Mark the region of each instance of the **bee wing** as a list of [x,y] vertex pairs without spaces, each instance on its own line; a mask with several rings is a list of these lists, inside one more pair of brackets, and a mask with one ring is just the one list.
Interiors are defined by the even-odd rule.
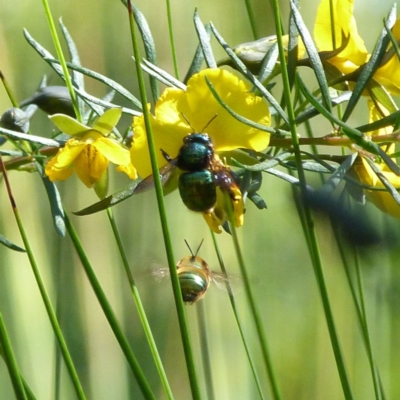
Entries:
[[165,278],[170,276],[170,273],[169,268],[163,267],[155,267],[151,269],[151,273],[156,279],[156,280],[160,282]]
[[[161,179],[162,186],[164,187],[171,177],[173,172],[176,167],[177,161],[178,160],[174,159],[159,169],[159,172]],[[134,194],[142,193],[153,188],[154,186],[154,175],[150,175],[144,179],[138,184],[134,190]]]
[[243,283],[241,277],[238,275],[227,274],[220,272],[214,272],[213,270],[212,275],[212,279],[213,283],[217,286],[217,288],[224,291],[228,291],[227,286],[228,283],[231,288],[231,291],[233,287],[234,292],[237,292],[238,287],[240,287]]

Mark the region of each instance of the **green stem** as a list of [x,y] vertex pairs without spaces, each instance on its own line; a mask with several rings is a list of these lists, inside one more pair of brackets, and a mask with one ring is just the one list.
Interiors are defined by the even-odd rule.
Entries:
[[256,306],[255,298],[251,288],[251,285],[240,246],[237,234],[233,212],[233,208],[229,194],[225,193],[225,203],[227,207],[230,228],[233,242],[243,281],[247,298],[249,303],[252,316],[255,323],[257,333],[261,347],[262,354],[267,371],[274,400],[280,400],[281,396],[270,354],[266,340],[266,336],[260,315],[260,314]]
[[76,94],[73,88],[71,79],[63,53],[62,49],[56,30],[48,2],[47,0],[42,0],[43,5],[48,23],[49,24],[49,28],[53,41],[56,51],[58,57],[62,68],[66,84],[70,94],[75,114],[78,121],[82,122],[82,117],[79,108]]
[[253,11],[249,0],[244,0],[246,9],[250,24],[252,33],[254,39],[257,39],[257,35],[255,19],[254,13]]
[[381,391],[381,387],[379,381],[379,375],[376,364],[374,358],[371,341],[370,335],[368,327],[368,321],[365,302],[363,284],[361,271],[358,252],[355,250],[356,263],[356,268],[357,284],[359,292],[359,298],[360,308],[361,314],[359,319],[361,324],[361,328],[363,335],[364,341],[366,348],[372,376],[376,400],[383,400],[384,397]]
[[197,316],[199,327],[201,347],[201,353],[203,364],[204,376],[207,395],[207,400],[215,400],[215,395],[213,382],[212,365],[210,354],[210,351],[207,331],[208,333],[204,305],[204,301],[199,301],[196,305]]
[[163,386],[168,399],[173,399],[173,395],[157,348],[142,302],[140,297],[139,292],[134,280],[129,263],[124,246],[113,216],[112,210],[108,207],[107,213],[118,248],[121,256],[125,271],[131,290],[132,295],[135,302],[138,313],[154,360]]
[[21,377],[17,364],[5,326],[3,317],[0,312],[0,341],[4,360],[8,369],[11,380],[13,385],[15,396],[18,400],[27,400],[25,392],[23,383]]
[[[251,355],[249,346],[245,337],[243,327],[241,322],[232,289],[228,278],[226,282],[226,286],[228,294],[234,315],[239,331],[246,353],[259,394],[260,399],[264,400],[264,396],[262,390],[260,381],[257,374],[255,364]],[[216,237],[213,231],[211,231],[214,246],[221,269],[221,270],[225,276],[228,276],[222,256],[217,242]]]
[[180,329],[182,341],[190,383],[193,399],[197,400],[201,398],[200,392],[189,333],[179,280],[178,279],[173,252],[171,238],[168,225],[164,200],[163,190],[159,173],[155,145],[153,137],[149,111],[147,107],[147,97],[142,68],[140,64],[141,59],[139,49],[134,23],[131,1],[128,0],[129,21],[130,25],[134,53],[139,87],[143,109],[143,114],[146,130],[149,151],[154,180],[155,189],[159,212],[159,216],[162,229],[173,291]]
[[26,250],[29,261],[45,306],[48,316],[62,353],[70,376],[78,398],[82,400],[86,399],[85,395],[68,349],[63,335],[54,310],[51,303],[42,279],[27,236],[15,202],[2,158],[0,157],[0,169],[2,170],[8,194],[16,221]]
[[177,59],[175,43],[173,31],[172,15],[171,10],[170,0],[166,0],[167,14],[168,23],[169,35],[170,43],[171,47],[171,51],[173,62],[175,77],[175,78],[179,80],[179,72]]
[[68,217],[65,213],[65,221],[66,227],[86,274],[110,326],[128,362],[142,392],[146,399],[156,399],[142,371],[138,362],[135,357],[129,344],[119,325],[116,317],[101,286],[89,261],[77,234]]
[[[304,203],[303,208],[305,226],[307,233],[307,242],[314,270],[323,305],[326,320],[328,327],[331,342],[344,394],[346,399],[353,399],[351,388],[335,324],[324,276],[321,257],[314,227],[314,223],[309,206]],[[306,181],[304,169],[302,167],[302,162],[295,120],[295,115],[291,98],[291,90],[288,75],[285,52],[283,44],[280,12],[278,0],[272,1],[277,34],[277,39],[279,50],[279,57],[282,68],[281,69],[284,95],[287,106],[287,110],[292,138],[292,143],[295,155],[296,165],[298,173],[302,198],[304,198],[306,193]]]

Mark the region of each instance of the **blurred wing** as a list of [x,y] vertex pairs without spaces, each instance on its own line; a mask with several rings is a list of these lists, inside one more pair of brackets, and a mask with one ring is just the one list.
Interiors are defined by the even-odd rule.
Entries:
[[[176,167],[177,162],[175,158],[159,169],[160,179],[161,177],[161,181],[163,188],[167,183],[171,177],[173,172]],[[154,176],[150,175],[141,181],[136,187],[133,194],[139,194],[154,188]]]
[[170,275],[170,273],[169,268],[163,267],[155,267],[151,270],[151,274],[155,277],[156,280],[160,282],[167,277],[171,276]]
[[212,275],[212,279],[213,283],[217,286],[218,289],[226,291],[228,282],[232,290],[236,293],[239,286],[240,287],[241,287],[243,283],[241,277],[238,275],[227,275],[221,272],[214,272],[213,270]]

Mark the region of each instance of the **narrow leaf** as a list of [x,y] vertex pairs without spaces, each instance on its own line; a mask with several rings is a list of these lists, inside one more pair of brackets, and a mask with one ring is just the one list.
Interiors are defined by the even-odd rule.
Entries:
[[331,102],[329,93],[329,89],[324,70],[318,51],[313,41],[311,36],[302,19],[301,15],[294,2],[291,0],[291,9],[293,18],[295,23],[304,43],[311,65],[316,77],[321,93],[324,105],[328,111],[332,111]]
[[15,140],[24,140],[29,142],[43,145],[51,147],[60,147],[60,143],[54,140],[37,136],[28,134],[21,133],[2,128],[0,128],[0,134],[7,136]]
[[268,101],[271,105],[279,114],[284,121],[289,124],[288,118],[286,114],[279,104],[266,88],[262,84],[248,69],[245,65],[228,45],[216,29],[212,23],[211,28],[214,35],[218,41],[232,60],[239,71],[243,73]]
[[65,216],[63,207],[61,197],[57,188],[54,182],[51,182],[49,178],[44,174],[43,167],[40,163],[36,162],[35,165],[41,177],[50,203],[50,207],[53,219],[53,223],[56,231],[61,237],[65,237],[66,230],[65,223]]
[[[346,109],[341,120],[345,121],[349,118],[362,94],[376,71],[379,67],[386,50],[390,42],[390,37],[387,33],[386,27],[384,27],[378,40],[371,56],[367,63],[362,68],[361,74],[359,76],[355,87]],[[387,26],[391,28],[394,24],[396,19],[396,8],[394,4],[388,16]]]
[[319,191],[327,195],[331,194],[337,187],[344,178],[350,169],[353,165],[355,161],[358,156],[358,153],[354,153],[347,158],[337,169],[332,175],[325,183]]
[[205,61],[209,69],[210,68],[217,68],[217,64],[214,57],[210,44],[210,37],[199,16],[197,7],[194,14],[194,21],[195,27],[203,53]]
[[26,252],[26,250],[16,245],[7,239],[2,235],[0,233],[0,243],[5,246],[12,250],[20,252]]
[[133,182],[121,191],[117,192],[94,204],[86,208],[76,212],[72,213],[79,216],[89,215],[97,212],[102,211],[119,203],[134,195],[136,186],[137,186],[137,182]]
[[144,71],[145,71],[156,78],[157,79],[168,86],[175,87],[184,90],[186,90],[186,85],[185,85],[174,77],[162,69],[154,65],[148,61],[147,60],[143,60],[144,64],[145,65],[141,64]]
[[241,122],[247,125],[255,128],[259,130],[275,134],[276,132],[274,128],[261,124],[256,123],[253,121],[240,115],[230,108],[227,104],[223,102],[214,88],[212,84],[207,77],[205,77],[206,81],[207,84],[210,90],[214,97],[221,106],[231,115],[236,119]]
[[[201,44],[199,44],[196,49],[196,51],[193,59],[186,75],[183,81],[186,84],[190,77],[201,70],[201,67],[204,60],[204,54],[202,49]],[[210,41],[211,35],[211,29],[209,25],[208,24],[204,26],[207,34],[208,41]]]
[[[144,16],[141,12],[136,6],[132,5],[135,20],[140,32],[142,39],[147,60],[156,66],[157,62],[157,58],[156,49],[153,37],[149,26]],[[157,80],[152,76],[150,74],[150,85],[154,102],[156,102],[159,97],[159,89]]]

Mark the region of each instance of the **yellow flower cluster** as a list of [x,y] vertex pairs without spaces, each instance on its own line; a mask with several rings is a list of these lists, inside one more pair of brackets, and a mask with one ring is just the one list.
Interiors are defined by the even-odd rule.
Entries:
[[[186,89],[167,88],[156,103],[154,113],[150,118],[159,166],[163,167],[180,153],[185,138],[194,133],[206,133],[213,144],[209,162],[206,168],[212,169],[213,162],[221,169],[225,168],[217,153],[242,148],[263,152],[269,144],[270,135],[263,131],[247,126],[232,117],[212,94],[206,80],[210,82],[221,99],[230,109],[250,120],[267,126],[271,124],[270,112],[264,100],[251,92],[249,85],[228,71],[217,68],[200,71],[189,80]],[[56,115],[51,118],[59,129],[72,137],[47,165],[46,173],[52,181],[67,179],[74,171],[87,187],[99,185],[106,173],[109,162],[116,164],[118,170],[126,173],[131,179],[144,178],[152,174],[144,116],[135,117],[133,123],[134,136],[130,149],[113,139],[111,134],[121,115],[121,109],[109,109],[91,127],[85,126],[67,116]],[[329,69],[349,81],[355,81],[370,57],[362,39],[359,35],[353,12],[354,0],[322,0],[318,9],[314,30],[314,39],[324,65],[330,64]],[[382,86],[392,94],[400,94],[400,63],[394,48],[390,46],[367,87]],[[210,209],[204,210],[203,215],[210,227],[216,232],[220,232],[220,227],[227,219],[226,197],[221,184],[217,185],[216,203]],[[400,218],[399,206],[388,192],[368,190],[367,197],[384,211]],[[361,182],[374,187],[384,187],[367,162],[362,156],[354,168]],[[244,206],[241,191],[233,184],[228,194],[234,210],[236,226],[243,224]],[[369,102],[370,122],[377,121],[390,113],[375,100]],[[396,188],[400,188],[400,179],[384,165],[377,163],[377,167]],[[395,39],[400,41],[400,19],[391,30]],[[391,127],[370,133],[371,136],[391,133]],[[300,40],[298,53],[300,58],[305,54],[304,44]],[[388,154],[394,153],[394,144],[387,147]],[[213,171],[215,183],[218,174]]]
[[[155,105],[155,115],[151,117],[152,129],[160,168],[168,162],[161,151],[173,158],[177,156],[186,136],[195,132],[201,132],[207,126],[207,133],[212,143],[215,152],[244,148],[259,151],[263,150],[269,145],[269,133],[245,125],[234,118],[219,104],[210,91],[206,81],[206,77],[218,93],[224,103],[239,114],[255,122],[266,125],[270,125],[270,115],[268,107],[263,99],[250,92],[250,86],[230,72],[220,69],[207,69],[193,76],[188,82],[186,90],[167,88]],[[71,118],[63,115],[56,115],[51,118],[61,131],[73,136],[51,161],[47,164],[46,173],[52,181],[66,179],[75,171],[86,186],[91,187],[98,183],[107,169],[109,162],[116,164],[119,171],[123,171],[132,179],[137,179],[137,172],[143,179],[152,173],[148,149],[147,136],[143,116],[135,117],[133,123],[134,135],[130,152],[123,145],[108,137],[116,125],[121,114],[121,109],[109,109],[90,127],[84,126]],[[220,232],[219,228],[227,219],[224,197],[218,192],[216,205],[203,213],[207,222],[215,232]],[[241,226],[243,221],[244,206],[240,190],[234,188],[232,196],[236,225]]]

